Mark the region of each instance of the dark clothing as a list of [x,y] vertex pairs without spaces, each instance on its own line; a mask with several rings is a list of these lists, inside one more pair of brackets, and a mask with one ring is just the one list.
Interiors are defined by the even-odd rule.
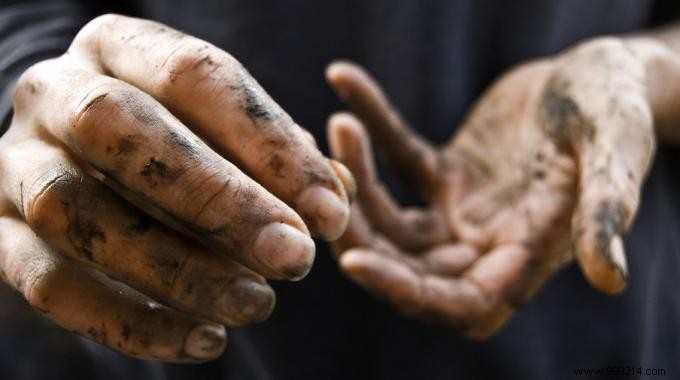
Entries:
[[[270,320],[257,326],[230,330],[227,352],[220,360],[203,365],[166,365],[129,359],[84,340],[79,368],[82,378],[161,379],[200,378],[249,379],[534,379],[574,377],[574,369],[629,366],[664,369],[669,378],[680,378],[680,295],[676,285],[680,277],[680,179],[672,173],[680,158],[679,150],[661,146],[644,190],[641,210],[626,244],[629,253],[630,283],[623,296],[611,298],[592,291],[574,265],[561,273],[495,337],[486,343],[471,342],[451,330],[401,317],[393,308],[377,300],[342,276],[321,242],[310,277],[299,283],[274,282],[278,298],[277,307]],[[556,53],[573,43],[591,36],[629,32],[675,16],[680,4],[647,0],[530,0],[522,1],[460,0],[266,1],[262,0],[222,1],[139,0],[96,7],[83,3],[50,2],[34,3],[0,0],[0,4],[18,3],[0,7],[0,90],[9,95],[13,81],[31,63],[64,50],[69,39],[92,15],[111,10],[160,21],[218,45],[239,59],[280,105],[303,126],[310,130],[325,149],[325,121],[330,114],[343,107],[323,80],[323,69],[332,58],[350,58],[368,67],[414,127],[433,142],[442,143],[450,137],[470,105],[491,80],[512,65],[531,58]],[[0,325],[0,363],[3,373],[9,367],[10,378],[27,378],[14,370],[33,360],[32,373],[49,377],[61,371],[69,378],[78,378],[67,362],[52,359],[62,354],[19,341],[33,335],[35,344],[48,344],[28,327],[15,334],[4,333],[11,325]],[[386,172],[385,179],[402,200],[410,204],[416,200]],[[9,111],[8,95],[0,99]],[[41,360],[54,362],[54,366],[41,366]]]

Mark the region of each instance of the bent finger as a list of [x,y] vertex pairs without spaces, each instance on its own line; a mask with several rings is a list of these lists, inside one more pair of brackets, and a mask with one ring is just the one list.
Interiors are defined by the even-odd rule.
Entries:
[[204,41],[183,34],[173,29],[155,22],[114,15],[107,15],[95,19],[80,32],[70,49],[72,53],[86,56],[108,73],[133,85],[151,95],[190,125],[193,130],[208,141],[223,157],[228,157],[251,177],[300,213],[312,232],[332,241],[343,232],[348,220],[349,210],[347,194],[328,161],[303,129],[293,121],[251,76],[242,65],[226,52]]
[[330,119],[328,125],[328,134],[332,153],[335,158],[345,163],[354,175],[357,186],[357,198],[363,213],[369,220],[376,231],[382,234],[403,249],[411,251],[417,251],[449,239],[448,227],[442,215],[433,210],[409,209],[401,209],[377,176],[369,139],[361,122],[350,114],[335,114]]
[[92,339],[113,349],[138,358],[174,362],[195,362],[213,359],[223,352],[226,342],[226,332],[222,326],[191,317],[163,306],[127,288],[80,268],[54,254],[49,248],[34,235],[27,225],[14,217],[0,217],[0,266],[8,283],[24,295],[30,304],[60,326]]
[[301,218],[288,206],[212,150],[155,100],[127,83],[83,69],[81,63],[68,56],[44,62],[30,68],[20,79],[15,100],[18,115],[28,124],[38,125],[64,144],[82,160],[178,220],[198,234],[212,249],[229,255],[251,269],[269,278],[284,279],[301,278],[310,270],[314,255],[314,245]]
[[436,151],[425,141],[406,127],[401,117],[393,108],[375,80],[359,66],[351,62],[337,61],[332,63],[327,67],[326,76],[328,81],[342,99],[349,103],[352,109],[366,125],[373,139],[387,155],[394,169],[410,184],[416,184],[423,195],[430,196],[432,191],[438,187],[437,176],[438,159]]
[[465,330],[474,324],[474,321],[489,312],[492,306],[487,300],[485,295],[475,283],[461,279],[444,277],[417,270],[406,262],[371,249],[357,248],[346,251],[340,258],[340,263],[343,270],[349,277],[371,291],[387,299],[405,314],[438,321]]
[[12,145],[4,150],[2,162],[3,172],[8,180],[3,185],[4,190],[30,226],[44,241],[68,256],[102,272],[165,304],[211,320],[234,326],[263,320],[270,314],[274,303],[274,294],[263,278],[223,255],[218,255],[170,230],[131,206],[105,186],[81,171],[61,149],[35,139]]

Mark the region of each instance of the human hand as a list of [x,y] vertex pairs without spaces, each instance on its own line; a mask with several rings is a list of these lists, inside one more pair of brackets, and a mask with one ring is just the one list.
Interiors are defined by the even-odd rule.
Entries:
[[[334,157],[345,163],[355,176],[358,190],[347,232],[334,244],[342,270],[351,278],[368,289],[388,299],[405,314],[453,325],[472,337],[484,338],[498,330],[517,309],[530,300],[551,275],[572,259],[572,251],[588,281],[596,288],[611,295],[623,291],[628,273],[622,240],[638,209],[640,189],[653,156],[655,144],[654,127],[679,122],[678,86],[662,86],[670,77],[680,78],[679,58],[655,41],[627,41],[606,37],[584,43],[554,58],[527,63],[507,72],[481,96],[456,135],[444,146],[436,149],[409,130],[373,80],[361,68],[346,62],[336,62],[327,69],[327,80],[358,116],[337,113],[329,121],[329,139]],[[370,143],[364,124],[377,146],[385,153],[392,167],[430,202],[426,208],[401,208],[380,182],[375,171]]]
[[265,279],[302,279],[312,266],[315,248],[309,233],[331,240],[343,233],[349,217],[348,197],[343,185],[352,183],[345,167],[322,156],[310,134],[302,129],[276,104],[233,57],[210,44],[157,23],[108,14],[94,20],[81,30],[66,55],[34,65],[19,80],[14,99],[14,116],[8,131],[0,141],[0,166],[2,205],[0,220],[0,275],[35,307],[59,325],[134,357],[167,361],[200,361],[215,358],[225,349],[225,326],[239,326],[266,319],[274,306],[274,294]]

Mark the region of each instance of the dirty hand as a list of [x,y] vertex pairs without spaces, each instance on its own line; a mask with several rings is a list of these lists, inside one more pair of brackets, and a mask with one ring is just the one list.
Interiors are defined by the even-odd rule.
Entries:
[[[596,288],[611,295],[623,290],[628,273],[622,240],[638,209],[640,188],[651,161],[656,143],[653,126],[666,127],[679,121],[680,88],[663,84],[673,77],[680,85],[680,60],[666,48],[649,40],[631,41],[607,38],[588,41],[554,58],[527,63],[507,72],[479,99],[456,136],[445,146],[436,149],[409,130],[376,84],[361,68],[347,62],[336,62],[327,69],[327,80],[358,116],[337,113],[329,121],[329,139],[334,157],[345,163],[356,177],[357,195],[347,232],[335,244],[341,268],[356,282],[391,301],[402,313],[453,325],[472,337],[483,338],[495,332],[519,307],[527,302],[554,272],[575,256],[587,280]],[[377,178],[368,135],[386,155],[395,170],[430,202],[428,208],[401,208]]]
[[274,294],[265,279],[301,279],[310,269],[316,249],[309,233],[330,240],[343,233],[349,218],[348,196],[343,186],[352,182],[345,167],[322,156],[311,137],[276,104],[234,58],[218,48],[157,23],[108,14],[94,20],[81,30],[66,55],[34,65],[19,80],[15,95],[14,116],[8,131],[0,141],[0,192],[3,200],[0,221],[0,275],[35,307],[58,324],[131,356],[167,361],[200,361],[215,358],[225,349],[225,326],[238,326],[266,319],[274,305]]

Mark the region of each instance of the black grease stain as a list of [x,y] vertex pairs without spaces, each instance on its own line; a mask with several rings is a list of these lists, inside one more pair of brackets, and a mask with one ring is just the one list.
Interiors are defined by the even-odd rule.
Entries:
[[184,293],[189,295],[193,293],[193,289],[194,285],[192,282],[187,282],[184,288]]
[[102,326],[101,330],[98,330],[92,327],[87,330],[87,336],[96,341],[105,344],[107,341],[108,336],[105,325],[103,323]]
[[537,180],[541,180],[545,179],[546,175],[546,173],[545,171],[541,169],[536,169],[532,174],[533,178]]
[[148,231],[151,227],[153,222],[151,218],[145,215],[141,215],[135,223],[131,224],[127,227],[127,231],[132,234],[139,235],[137,234],[142,234]]
[[[593,216],[593,220],[596,224],[598,228],[595,237],[595,242],[597,251],[603,254],[609,259],[609,247],[612,237],[617,234],[621,235],[624,231],[624,225],[627,215],[626,211],[620,203],[614,202],[603,202],[598,208]],[[615,267],[614,263],[610,263]]]
[[20,183],[20,211],[21,215],[25,217],[25,213],[24,194],[24,183],[23,179]]
[[239,72],[239,83],[244,99],[244,109],[247,116],[255,123],[261,120],[268,121],[272,121],[278,118],[279,114],[274,108],[273,102],[264,96],[264,91],[243,67]]
[[273,154],[269,160],[268,165],[270,169],[271,169],[275,176],[282,178],[285,178],[285,176],[282,172],[285,165],[285,163],[283,159],[277,154]]
[[94,261],[93,249],[93,245],[95,241],[106,243],[106,234],[94,220],[82,216],[93,212],[85,205],[81,204],[73,205],[68,201],[62,201],[62,204],[66,210],[67,224],[67,236],[72,245],[79,254],[89,261]]
[[122,327],[121,336],[124,341],[128,341],[130,337],[131,333],[131,328],[127,323],[123,323]]
[[199,153],[199,148],[197,143],[193,142],[189,139],[180,133],[172,130],[168,132],[168,139],[171,144],[180,148],[187,152],[193,156],[197,156]]
[[147,349],[151,346],[152,342],[152,340],[147,336],[142,336],[144,337],[140,337],[138,341],[141,346],[145,349]]
[[543,153],[539,151],[540,152],[536,152],[535,157],[537,162],[542,162],[545,158],[545,157]]
[[559,84],[552,81],[548,83],[541,105],[543,118],[546,122],[546,128],[548,135],[556,141],[559,149],[563,151],[570,149],[571,139],[575,137],[575,133],[581,135],[591,142],[595,139],[596,130],[592,121],[585,117],[582,113],[578,105],[566,92],[569,86],[569,82]]
[[133,153],[138,150],[139,144],[138,139],[134,135],[129,135],[120,139],[120,141],[118,142],[116,155],[122,155],[120,154],[127,155]]
[[145,262],[145,266],[154,271],[166,285],[173,286],[181,271],[182,266],[186,263],[188,256],[185,256],[182,261],[174,254],[168,255],[168,252],[159,252],[159,253],[150,258]]
[[150,186],[153,187],[160,183],[164,183],[166,184],[171,183],[178,177],[178,173],[170,168],[163,162],[152,156],[143,167],[139,174],[147,179]]

